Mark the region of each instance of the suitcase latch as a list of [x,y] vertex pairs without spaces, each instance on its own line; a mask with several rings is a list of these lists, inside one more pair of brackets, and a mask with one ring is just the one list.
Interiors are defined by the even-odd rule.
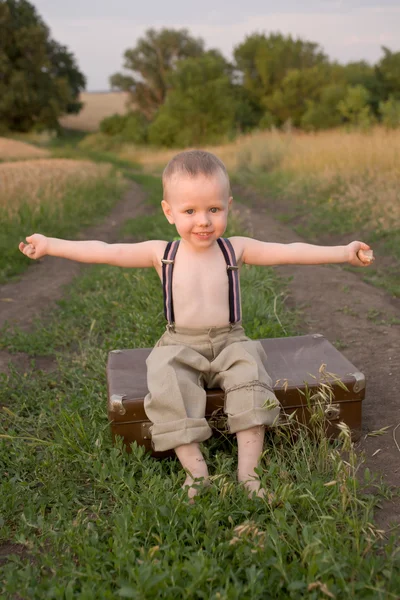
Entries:
[[324,413],[326,418],[329,420],[335,420],[339,419],[340,415],[340,404],[331,404],[327,406],[326,407]]
[[152,423],[150,422],[143,422],[142,425],[142,435],[143,439],[151,439],[151,429]]
[[115,412],[121,415],[123,415],[127,412],[123,404],[124,395],[113,394],[110,398],[110,404],[109,404],[111,412]]
[[360,372],[356,372],[351,374],[355,377],[355,383],[353,387],[353,392],[357,393],[365,388],[365,375]]

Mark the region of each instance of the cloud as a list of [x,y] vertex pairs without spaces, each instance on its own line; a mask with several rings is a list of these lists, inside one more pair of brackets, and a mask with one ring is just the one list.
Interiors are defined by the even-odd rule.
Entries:
[[392,14],[400,14],[400,7],[398,6],[372,6],[370,7],[365,7],[363,10],[368,13],[377,14],[383,14],[387,15]]
[[194,15],[190,21],[172,20],[169,14],[168,24],[160,17],[149,22],[117,17],[109,18],[98,17],[79,19],[67,19],[53,18],[49,24],[53,35],[59,42],[67,45],[77,58],[80,68],[88,76],[88,90],[101,90],[108,89],[108,79],[111,74],[122,70],[125,49],[134,47],[139,39],[149,27],[160,29],[167,26],[173,28],[186,28],[193,36],[204,38],[207,48],[219,48],[229,59],[232,55],[233,48],[243,42],[247,36],[253,33],[278,32],[318,43],[331,59],[347,62],[358,60],[377,61],[381,55],[381,45],[389,46],[395,50],[400,49],[400,8],[393,6],[371,6],[345,11],[317,12],[275,12],[255,14],[227,23],[223,20],[218,7],[212,13],[203,15],[203,22]]
[[344,38],[343,42],[345,46],[349,46],[366,45],[364,44],[379,46],[390,43],[394,43],[397,41],[395,36],[392,34],[386,33],[382,33],[377,35],[352,35],[348,38]]
[[[389,43],[400,46],[400,12],[397,18],[389,21],[381,15],[362,14],[362,10],[349,13],[285,13],[275,13],[264,15],[251,16],[239,23],[231,24],[228,30],[221,25],[198,24],[190,28],[193,32],[207,39],[210,44],[221,47],[226,53],[231,52],[233,46],[243,41],[246,35],[256,32],[278,32],[318,43],[331,58],[346,61],[358,59],[376,60],[380,54],[380,45]],[[357,55],[350,50],[359,50]]]

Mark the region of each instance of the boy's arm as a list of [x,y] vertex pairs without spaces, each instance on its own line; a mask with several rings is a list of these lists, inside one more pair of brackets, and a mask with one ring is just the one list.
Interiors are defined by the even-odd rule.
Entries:
[[139,243],[109,244],[99,241],[73,241],[47,237],[40,234],[34,234],[26,238],[27,244],[22,241],[19,245],[20,251],[30,258],[38,259],[45,255],[55,256],[86,263],[97,263],[113,265],[123,267],[153,267],[158,257],[165,247],[166,242],[158,240],[153,240]]
[[241,237],[236,239],[242,246],[242,259],[244,263],[254,265],[260,265],[303,264],[305,265],[335,263],[343,263],[347,262],[355,266],[368,266],[373,260],[360,251],[367,251],[371,248],[366,244],[359,241],[353,241],[347,245],[339,246],[321,246],[298,242],[286,244],[264,242],[249,238]]

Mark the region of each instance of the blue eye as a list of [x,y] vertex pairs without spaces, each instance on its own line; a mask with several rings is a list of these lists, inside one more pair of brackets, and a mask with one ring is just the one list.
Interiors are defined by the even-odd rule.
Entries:
[[216,207],[214,207],[210,209],[211,212],[215,214],[215,213],[219,211],[220,209]]
[[193,214],[194,212],[194,210],[192,209],[187,209],[185,212],[188,214]]

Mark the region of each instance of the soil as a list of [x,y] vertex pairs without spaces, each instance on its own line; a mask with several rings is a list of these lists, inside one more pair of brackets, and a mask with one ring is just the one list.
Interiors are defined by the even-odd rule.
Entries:
[[[19,280],[0,286],[0,329],[7,323],[17,325],[20,329],[28,331],[36,317],[42,316],[55,306],[57,301],[62,298],[65,292],[65,288],[87,265],[70,260],[46,256],[42,259],[33,262]],[[149,213],[149,208],[144,202],[145,194],[137,184],[131,184],[121,201],[117,204],[106,219],[99,224],[83,230],[75,239],[97,239],[110,243],[128,240],[121,240],[118,236],[119,229],[125,221]],[[32,358],[23,353],[10,354],[5,351],[0,350],[0,372],[8,373],[10,363],[23,372],[27,370],[32,362]],[[35,368],[46,371],[50,371],[56,368],[54,359],[50,357],[35,357]]]
[[[390,297],[387,293],[364,282],[360,274],[351,272],[338,265],[318,266],[288,266],[274,267],[281,276],[289,279],[287,305],[300,314],[300,333],[321,333],[334,344],[356,367],[366,375],[367,385],[366,397],[363,403],[363,436],[357,444],[357,450],[365,452],[365,466],[384,480],[388,486],[400,488],[400,401],[398,393],[400,386],[400,300]],[[84,269],[85,265],[58,258],[46,257],[32,265],[19,280],[0,287],[0,328],[6,322],[13,323],[28,331],[35,317],[47,313],[64,294],[66,285]],[[260,240],[288,243],[303,240],[288,227],[274,220],[273,202],[248,190],[240,189],[240,196],[247,204],[236,204],[236,208],[250,234]],[[139,185],[132,185],[121,201],[103,223],[81,232],[80,239],[98,239],[109,242],[117,241],[117,233],[124,221],[150,212],[143,202],[145,196]],[[33,360],[36,367],[45,370],[55,370],[54,360],[47,357],[30,358],[22,353],[12,355],[2,350],[0,354],[0,372],[8,372],[10,363],[20,370],[26,370]],[[386,532],[400,526],[400,495],[383,502],[374,516],[378,526]],[[382,435],[372,433],[385,428]],[[379,266],[379,256],[375,262]]]
[[[363,402],[362,419],[363,434],[356,446],[359,452],[365,452],[364,468],[368,468],[388,485],[400,489],[400,299],[392,297],[383,290],[362,281],[362,269],[357,273],[349,271],[339,265],[287,265],[274,268],[281,277],[289,278],[286,304],[300,313],[299,334],[321,333],[333,344],[366,376],[366,396]],[[246,204],[236,204],[236,209],[251,236],[264,241],[285,243],[305,241],[288,227],[274,219],[274,202],[252,190],[237,187],[233,190]],[[393,499],[382,502],[375,514],[375,520],[380,528],[386,531],[400,527],[400,495],[396,494]],[[346,242],[332,239],[322,242],[328,245]],[[384,434],[373,433],[386,428]],[[379,256],[374,264],[379,267]],[[281,205],[279,211],[281,215],[283,210]],[[384,257],[387,262],[391,257]]]

